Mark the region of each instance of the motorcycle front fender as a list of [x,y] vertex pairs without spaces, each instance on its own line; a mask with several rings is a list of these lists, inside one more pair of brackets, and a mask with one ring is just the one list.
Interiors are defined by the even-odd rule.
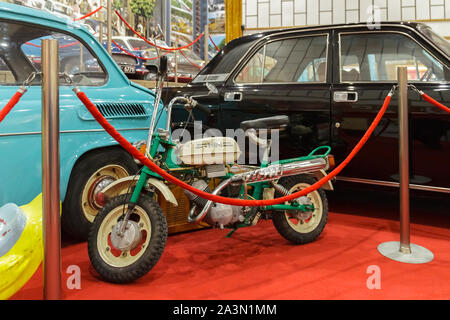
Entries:
[[[128,176],[121,179],[116,180],[104,188],[102,192],[106,197],[108,199],[131,191],[129,190],[136,185],[139,178],[139,176]],[[147,180],[147,186],[149,185],[154,187],[161,193],[165,200],[174,205],[174,206],[178,206],[178,203],[175,197],[169,187],[161,181],[152,177]]]

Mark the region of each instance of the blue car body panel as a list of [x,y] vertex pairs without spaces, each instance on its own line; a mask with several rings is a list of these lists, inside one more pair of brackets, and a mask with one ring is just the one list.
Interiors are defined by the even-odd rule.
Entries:
[[[29,88],[20,101],[0,125],[0,205],[11,202],[21,205],[29,202],[42,191],[41,132],[41,85],[34,85]],[[100,43],[81,25],[68,19],[59,18],[43,11],[5,3],[0,3],[0,20],[33,24],[43,27],[50,27],[56,31],[66,33],[82,42],[92,50],[104,67],[108,75],[105,83],[100,86],[79,86],[94,103],[138,103],[145,107],[146,115],[109,119],[110,123],[119,130],[128,141],[132,142],[147,139],[149,121],[154,101],[154,93],[150,90],[131,82],[120,69]],[[60,90],[60,191],[61,201],[65,198],[70,175],[77,160],[87,152],[111,146],[117,146],[117,142],[108,135],[94,119],[79,116],[86,113],[85,107],[73,92],[71,86],[61,85]],[[6,104],[20,86],[0,85],[0,109]],[[167,115],[163,114],[160,118],[160,125],[165,123]]]

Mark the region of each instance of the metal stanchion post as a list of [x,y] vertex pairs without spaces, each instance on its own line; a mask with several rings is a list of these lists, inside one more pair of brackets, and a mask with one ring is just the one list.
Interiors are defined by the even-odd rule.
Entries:
[[83,44],[80,43],[79,45],[80,47],[80,55],[79,68],[79,72],[84,72],[84,59]]
[[[175,76],[175,83],[178,83],[178,59],[179,55],[178,54],[178,50],[175,50],[175,72],[174,70]],[[176,38],[175,47],[178,48],[179,44],[179,39],[177,35]]]
[[43,270],[44,276],[44,299],[49,300],[54,300],[61,299],[61,264],[60,253],[61,245],[60,222],[60,168],[59,145],[59,73],[58,40],[46,39],[42,41],[42,158],[42,179],[43,201],[43,230],[44,252]]
[[209,27],[207,23],[204,28],[204,60],[206,64],[208,62],[209,46]]
[[381,243],[378,247],[379,252],[383,255],[393,260],[406,263],[425,263],[433,260],[434,256],[432,252],[423,247],[410,243],[410,216],[409,183],[409,139],[408,116],[408,80],[407,67],[398,67],[397,74],[399,93],[398,120],[399,130],[399,161],[400,183],[400,242],[393,241]]
[[99,27],[100,25],[99,30],[99,42],[102,43],[103,43],[103,20],[104,22],[103,15],[103,10],[104,9],[100,10],[99,15],[99,20],[100,22]]
[[107,50],[110,55],[112,51],[112,0],[107,0]]

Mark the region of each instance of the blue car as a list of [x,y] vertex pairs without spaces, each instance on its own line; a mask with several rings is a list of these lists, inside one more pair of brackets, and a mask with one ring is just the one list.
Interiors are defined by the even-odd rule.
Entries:
[[[40,40],[50,38],[59,40],[60,72],[66,72],[111,123],[129,141],[137,144],[146,138],[154,101],[154,93],[150,90],[131,82],[120,69],[101,44],[81,24],[42,11],[2,2],[0,8],[0,109],[4,106],[32,72],[40,71],[41,65]],[[97,123],[72,91],[72,85],[60,79],[60,195],[62,202],[62,231],[85,240],[91,225],[102,203],[98,198],[98,192],[115,180],[135,173],[138,169],[137,163]],[[10,202],[20,205],[28,203],[42,192],[41,153],[41,77],[37,76],[21,100],[0,124],[0,206]],[[159,120],[161,124],[165,123],[167,115],[163,114]]]

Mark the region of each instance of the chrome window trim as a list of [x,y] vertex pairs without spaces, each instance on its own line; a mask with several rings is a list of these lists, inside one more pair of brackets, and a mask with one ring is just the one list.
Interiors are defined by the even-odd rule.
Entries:
[[[263,83],[264,79],[264,68],[266,60],[267,43],[262,47],[264,48],[263,53],[262,71],[261,73],[260,82]],[[235,82],[233,83],[237,83],[235,81],[236,77],[240,74],[241,70],[248,64],[246,63],[233,80]],[[258,53],[258,51],[253,55],[253,56]],[[252,58],[250,58],[249,62]]]
[[[399,187],[399,182],[387,181],[382,180],[378,180],[359,178],[355,178],[339,176],[335,178],[339,181],[355,183],[359,183],[372,185],[376,185],[390,187]],[[409,184],[409,188],[417,190],[426,191],[446,193],[450,193],[450,188],[432,186],[424,185],[413,184]]]
[[[339,32],[338,37],[339,73],[339,84],[370,83],[381,83],[394,84],[398,82],[394,80],[385,80],[373,81],[369,80],[353,81],[342,81],[342,72],[341,65],[342,67],[341,44],[341,35],[368,34],[366,33],[372,34],[393,33],[402,35],[408,37],[423,49],[435,59],[444,67],[448,68],[450,71],[450,68],[426,48],[421,44],[416,41],[413,37],[406,33],[401,31],[387,30],[385,31],[379,30],[375,31],[365,31],[343,32]],[[408,82],[413,82],[419,84],[446,84],[450,83],[450,81],[434,81],[426,82],[418,80],[408,80]]]
[[[262,42],[269,37],[281,35],[286,34],[308,32],[312,32],[325,30],[329,32],[332,31],[338,31],[339,29],[358,28],[363,27],[367,28],[367,24],[363,24],[359,23],[361,24],[347,25],[320,27],[310,27],[303,29],[295,29],[287,31],[281,29],[280,32],[275,32],[267,35],[258,40],[255,40],[255,43],[251,46],[249,48],[239,61],[238,61],[233,69],[229,73],[228,77],[224,81],[225,84],[228,81],[230,77],[241,63],[247,57],[249,52],[253,50],[253,48],[257,46]],[[449,56],[431,41],[422,34],[417,30],[407,25],[401,24],[382,24],[381,27],[392,27],[408,29],[414,32],[422,38],[422,39],[433,47],[450,60],[450,56]]]
[[[42,134],[42,131],[37,131],[33,132],[28,132],[8,133],[0,133],[0,137],[15,136],[34,135],[38,135]],[[104,129],[88,129],[86,130],[62,130],[61,129],[60,134],[76,133],[99,132],[105,132]],[[129,128],[115,129],[118,131],[133,131],[146,130],[146,131],[150,128],[146,127],[148,128]]]
[[[298,84],[302,85],[315,84],[324,84],[328,83],[328,68],[329,64],[328,61],[330,45],[330,32],[325,32],[327,33],[322,33],[302,35],[296,35],[274,39],[263,43],[254,50],[256,50],[242,65],[237,72],[233,78],[233,84],[237,86],[254,85],[269,85],[292,84]],[[301,38],[312,37],[316,36],[326,36],[326,53],[325,60],[326,58],[325,80],[323,81],[299,82],[256,82],[258,83],[246,82],[242,83],[236,82],[236,79],[242,70],[258,51],[264,46],[264,61],[265,57],[266,48],[267,44],[274,42],[289,39]],[[248,55],[248,53],[252,47],[245,53],[244,57]],[[233,73],[236,68],[235,66],[230,75]],[[224,81],[227,82],[229,77]],[[241,61],[237,65],[241,64]]]

